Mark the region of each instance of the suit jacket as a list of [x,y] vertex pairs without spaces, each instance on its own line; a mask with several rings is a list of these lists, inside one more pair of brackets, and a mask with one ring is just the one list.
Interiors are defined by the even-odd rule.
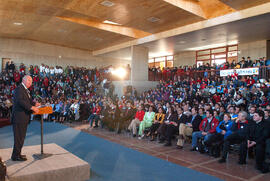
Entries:
[[134,117],[134,109],[132,108],[128,109],[126,109],[126,112],[125,110],[123,117],[124,115],[124,119],[128,121],[128,120],[132,120]]
[[13,98],[13,105],[11,119],[12,124],[28,124],[30,119],[31,113],[32,115],[31,107],[35,105],[31,98],[30,94],[27,93],[27,91],[21,83],[15,90]]
[[[193,132],[199,131],[199,127],[201,122],[202,122],[202,117],[198,114],[197,114],[192,123]],[[189,123],[191,123],[192,119],[192,117],[191,115]]]
[[184,114],[182,114],[181,117],[177,116],[178,119],[177,120],[178,126],[182,123],[186,124],[188,120],[188,117]]
[[270,127],[269,123],[263,120],[259,123],[254,123],[249,125],[248,139],[256,142],[256,144],[264,144],[267,138],[268,139],[270,136]]
[[168,113],[165,115],[164,122],[169,121],[169,123],[170,125],[170,122],[174,122],[178,123],[177,116],[177,114],[171,114],[169,118],[169,114]]

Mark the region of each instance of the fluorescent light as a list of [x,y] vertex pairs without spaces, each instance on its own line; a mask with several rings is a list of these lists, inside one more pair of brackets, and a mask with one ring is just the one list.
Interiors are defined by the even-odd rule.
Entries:
[[19,26],[20,26],[24,23],[19,22],[15,22],[12,24]]
[[153,23],[156,22],[160,21],[160,19],[156,17],[151,17],[147,19],[149,21]]
[[103,21],[103,23],[108,24],[116,25],[120,25],[122,24],[116,23],[108,20],[104,20],[106,21]]
[[106,0],[100,3],[100,4],[107,7],[111,7],[115,5],[113,2]]

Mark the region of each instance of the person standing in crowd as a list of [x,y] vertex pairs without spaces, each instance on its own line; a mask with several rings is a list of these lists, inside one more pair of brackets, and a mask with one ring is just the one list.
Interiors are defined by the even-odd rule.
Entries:
[[25,161],[27,160],[26,156],[21,154],[21,152],[26,134],[27,130],[27,126],[29,123],[30,117],[32,112],[38,113],[38,108],[36,107],[41,105],[38,102],[34,103],[31,97],[30,93],[28,89],[32,84],[32,78],[28,75],[27,75],[23,77],[22,82],[15,90],[15,92],[13,98],[13,107],[12,111],[11,120],[13,127],[14,141],[14,145],[12,154],[11,159],[14,161]]

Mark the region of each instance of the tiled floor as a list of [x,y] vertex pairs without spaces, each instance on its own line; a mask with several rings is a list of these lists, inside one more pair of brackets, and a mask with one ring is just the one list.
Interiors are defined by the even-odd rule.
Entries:
[[[119,144],[132,149],[151,155],[170,162],[212,175],[220,178],[224,180],[241,181],[245,180],[254,181],[265,181],[270,180],[270,173],[266,174],[262,174],[254,169],[254,160],[248,160],[248,165],[241,166],[236,163],[238,159],[236,154],[230,154],[227,163],[223,164],[218,164],[217,159],[195,152],[189,152],[190,144],[186,144],[183,150],[176,149],[176,146],[166,147],[156,142],[152,142],[147,139],[139,140],[133,137],[127,133],[117,134],[113,132],[110,132],[104,129],[88,129],[88,124],[77,123],[73,124],[67,124],[67,125],[79,130],[86,132],[90,134]],[[172,145],[176,145],[175,143]]]

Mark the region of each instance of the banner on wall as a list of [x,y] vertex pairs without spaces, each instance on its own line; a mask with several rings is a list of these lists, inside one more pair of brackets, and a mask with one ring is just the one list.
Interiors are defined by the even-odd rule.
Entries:
[[234,70],[236,70],[236,72],[239,76],[250,75],[258,75],[259,73],[259,68],[255,67],[257,68],[250,68],[238,69],[234,69],[220,70],[220,76],[226,76],[230,75],[234,73]]

